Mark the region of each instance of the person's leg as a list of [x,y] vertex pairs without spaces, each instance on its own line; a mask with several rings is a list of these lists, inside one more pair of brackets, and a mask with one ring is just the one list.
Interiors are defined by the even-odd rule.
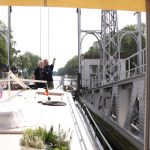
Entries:
[[51,87],[53,90],[54,86],[53,81],[51,81]]
[[49,81],[48,83],[48,87],[49,89],[53,89],[54,88],[53,81]]
[[44,83],[42,83],[41,87],[44,88],[46,88],[46,84]]
[[38,89],[38,83],[36,81],[35,85],[35,89]]
[[43,88],[43,83],[38,83],[38,88]]
[[50,88],[51,87],[50,82],[51,81],[47,81],[48,88]]

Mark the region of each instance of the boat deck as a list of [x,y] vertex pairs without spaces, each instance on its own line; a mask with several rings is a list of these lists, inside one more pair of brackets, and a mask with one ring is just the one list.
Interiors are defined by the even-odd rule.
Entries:
[[[57,90],[51,90],[51,95],[49,95],[51,99],[50,102],[56,102],[55,104],[62,102],[67,104],[64,106],[52,106],[44,105],[38,102],[40,101],[45,102],[49,98],[46,95],[38,94],[39,90],[24,90],[20,91],[11,91],[11,99],[4,102],[1,97],[0,110],[0,138],[1,148],[7,150],[20,150],[20,146],[19,143],[22,131],[27,128],[31,127],[34,128],[39,126],[44,127],[48,129],[53,125],[55,131],[58,131],[59,126],[66,131],[70,130],[73,132],[72,135],[71,150],[92,150],[103,149],[102,147],[97,145],[93,136],[92,132],[90,131],[88,126],[73,100],[72,96],[69,92],[65,92]],[[4,91],[3,98],[6,99],[9,91]],[[18,120],[17,122],[16,124],[16,120]]]

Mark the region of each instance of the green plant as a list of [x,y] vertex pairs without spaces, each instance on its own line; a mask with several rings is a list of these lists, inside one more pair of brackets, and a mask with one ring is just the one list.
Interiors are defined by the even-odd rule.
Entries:
[[54,146],[57,142],[57,139],[58,137],[56,133],[55,134],[54,129],[52,125],[49,130],[49,131],[46,132],[43,139],[46,144],[48,145],[52,143]]
[[56,148],[53,150],[58,150],[56,149],[61,150],[70,150],[70,143],[72,140],[72,132],[70,131],[70,127],[67,132],[65,130],[61,129],[60,124],[59,126],[57,136],[57,141],[53,146],[53,148]]
[[42,149],[46,148],[47,150],[52,148],[54,150],[70,150],[70,143],[72,139],[72,134],[70,130],[70,128],[67,132],[60,128],[60,126],[59,124],[58,132],[54,132],[54,128],[52,125],[48,131],[47,132],[46,128],[39,127],[35,129],[30,128],[24,131],[23,136],[20,141],[20,145],[24,146],[29,147],[35,148]]
[[38,134],[38,130],[36,128],[35,130],[30,128],[26,130],[25,130],[23,134],[23,136],[20,141],[20,145],[28,147],[36,148],[40,149],[44,149],[45,148],[45,144],[42,138],[41,134]]

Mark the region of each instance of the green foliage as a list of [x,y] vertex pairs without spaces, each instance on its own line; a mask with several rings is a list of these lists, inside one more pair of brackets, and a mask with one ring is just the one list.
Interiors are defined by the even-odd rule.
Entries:
[[28,76],[32,75],[31,74],[37,66],[38,62],[41,58],[40,57],[29,52],[25,52],[24,54],[19,56],[18,59],[18,67],[21,71],[22,69],[22,72],[26,72],[27,77]]
[[[10,37],[11,37],[10,42],[11,40],[10,49],[10,66],[14,66],[18,67],[18,69],[24,72],[26,72],[27,75],[30,75],[37,65],[37,64],[40,59],[40,57],[29,52],[25,52],[25,54],[21,55],[18,54],[22,51],[20,50],[16,50],[15,47],[16,42],[13,39],[12,32],[9,34],[11,34]],[[6,32],[3,32],[3,36],[0,37],[0,67],[3,64],[7,64],[8,62],[8,50],[6,45],[6,41],[4,37],[5,35],[6,37]],[[7,26],[1,21],[0,22],[0,30],[7,30]]]
[[58,75],[62,76],[66,74],[64,70],[65,70],[63,67],[61,68],[59,68],[57,74],[58,72]]
[[136,26],[134,25],[129,25],[125,26],[125,27],[120,30],[122,31],[135,31],[136,30]]
[[67,132],[60,128],[60,124],[59,127],[57,135],[57,141],[53,146],[53,148],[56,148],[62,150],[70,150],[70,143],[72,139],[72,132],[70,136],[70,130],[69,128]]
[[[7,30],[7,28],[5,24],[1,21],[0,22],[0,28],[2,35],[0,37],[0,65],[3,64],[7,64],[8,62],[8,50],[6,44],[7,46],[6,39],[6,31],[3,30]],[[10,46],[10,66],[15,65],[16,65],[15,63],[17,56],[18,52],[21,52],[19,51],[14,48],[16,43],[13,39],[12,32],[10,34],[10,43],[11,41]]]
[[72,132],[70,135],[70,128],[67,132],[60,128],[60,125],[59,128],[58,133],[54,132],[54,130],[53,126],[51,126],[49,131],[48,132],[45,128],[39,127],[35,129],[30,128],[24,131],[23,136],[20,141],[20,145],[28,147],[38,148],[41,149],[46,148],[47,150],[49,146],[54,149],[57,150],[70,150],[70,143],[72,139]]
[[46,131],[43,139],[45,143],[49,145],[51,142],[54,146],[57,142],[57,136],[54,131],[53,127],[52,125],[50,129],[47,133]]
[[99,59],[100,57],[100,53],[101,49],[99,43],[100,42],[95,42],[94,41],[93,46],[92,45],[86,53],[85,51],[84,58],[87,59]]
[[[78,72],[78,56],[74,56],[72,59],[68,60],[68,61],[65,66],[66,67],[60,68],[58,70],[58,75],[63,75],[67,74],[71,76],[77,76]],[[99,58],[98,59],[100,58],[100,54],[101,48],[100,49],[101,45],[100,46],[99,42],[94,42],[92,47],[90,47],[90,49],[84,54],[83,55],[84,58],[91,59],[95,59]]]
[[77,75],[78,71],[78,58],[79,57],[75,56],[73,58],[68,61],[64,68],[65,75],[66,74],[67,74],[71,76]]
[[41,131],[40,127],[39,129],[35,129],[35,130],[30,128],[26,130],[25,131],[23,134],[23,136],[20,141],[20,145],[28,147],[37,148],[41,149],[45,148],[44,142],[41,135],[41,134],[40,130]]
[[[0,36],[0,66],[2,64],[6,64],[8,62],[7,59],[7,50],[5,38],[2,36]],[[6,25],[1,21],[0,22],[0,30],[6,29]],[[4,37],[5,35],[7,34],[3,32]]]
[[[20,50],[16,50],[15,47],[16,42],[13,40],[12,31],[11,33],[11,45],[10,49],[11,59],[10,61],[11,65],[15,66],[25,74],[25,76],[30,76],[32,72],[37,66],[38,61],[41,59],[40,57],[29,52],[25,52],[25,54],[21,55],[18,54],[22,51]],[[135,41],[133,37],[129,36],[125,36],[122,40],[121,45],[121,58],[125,58],[128,57],[133,54],[137,51],[137,46]],[[78,58],[79,57],[75,56],[69,60],[63,68],[59,68],[58,71],[58,75],[63,75],[67,74],[72,76],[76,76],[78,72]],[[93,43],[93,44],[85,54],[83,54],[85,59],[99,59],[102,51],[102,45],[101,41],[97,41]],[[5,38],[2,35],[0,38],[0,67],[2,64],[6,64],[8,61],[8,55]],[[127,25],[129,26],[125,26],[121,31],[136,31],[137,26],[135,25]],[[1,20],[0,22],[0,30],[5,30],[8,28],[7,27]],[[142,48],[146,47],[145,46],[145,38],[146,37],[142,36]],[[142,24],[142,30],[146,31],[145,30],[145,24]],[[6,35],[6,32],[3,32],[3,35]],[[116,50],[112,48],[114,52]],[[133,61],[136,63],[136,60]]]
[[137,46],[135,41],[132,37],[128,36],[126,37],[124,37],[122,42],[121,45],[121,57],[124,58],[128,57],[137,52]]
[[[130,35],[126,36],[124,36],[123,40],[122,38],[121,47],[121,58],[126,58],[137,52],[137,45],[135,39]],[[135,25],[130,25],[126,26],[122,29],[120,30],[123,31],[136,31],[137,26]],[[145,46],[145,38],[146,37],[142,36],[142,50]],[[142,24],[142,27],[145,28],[145,26],[146,25]],[[137,37],[137,32],[136,35]]]

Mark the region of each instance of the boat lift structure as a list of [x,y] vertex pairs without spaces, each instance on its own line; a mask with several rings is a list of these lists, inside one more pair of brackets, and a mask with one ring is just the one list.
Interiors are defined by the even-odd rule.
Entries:
[[[117,30],[117,20],[116,11],[110,11],[113,10],[122,10],[141,11],[145,11],[146,13],[146,47],[145,52],[141,51],[140,48],[140,44],[139,46],[139,50],[137,54],[138,58],[138,65],[141,66],[139,70],[140,74],[143,69],[142,74],[145,72],[146,85],[142,86],[145,90],[143,98],[143,103],[139,103],[143,105],[144,110],[141,115],[140,113],[141,120],[143,117],[143,130],[145,130],[140,133],[144,136],[143,137],[144,150],[148,150],[149,148],[149,130],[150,122],[149,124],[150,104],[150,92],[149,94],[150,88],[150,58],[150,4],[150,0],[136,0],[132,1],[130,0],[122,1],[120,0],[116,2],[115,0],[108,1],[98,0],[90,2],[87,0],[78,2],[74,0],[68,1],[62,0],[62,1],[40,0],[35,2],[34,0],[13,1],[1,0],[0,5],[15,6],[49,6],[54,7],[52,6],[64,7],[87,8],[98,8],[106,10],[111,10],[109,11],[103,11],[102,19],[104,19],[104,24],[102,27],[101,32],[103,44],[103,51],[102,55],[103,55],[102,61],[103,65],[101,68],[103,72],[100,76],[100,80],[101,78],[103,82],[98,82],[102,85],[99,86],[106,86],[107,88],[105,92],[104,90],[101,94],[105,94],[106,92],[106,95],[112,92],[110,89],[109,84],[113,83],[114,87],[113,90],[116,95],[113,95],[112,100],[115,102],[111,103],[112,107],[113,108],[114,108],[116,104],[115,100],[117,95],[118,85],[120,84],[119,75],[119,68],[118,64],[119,58],[119,51],[117,35],[114,35],[111,37],[109,37],[109,42],[107,38],[106,40],[105,34],[111,31],[114,31],[114,34]],[[79,30],[78,35],[79,40],[78,44],[79,66],[80,66],[80,55],[81,51],[80,40],[81,40],[80,33],[81,32],[79,24],[78,27]],[[106,26],[105,18],[108,14],[108,16],[113,16],[115,20],[109,20],[109,25],[113,23],[113,28],[110,30],[110,26]],[[106,46],[111,45],[114,47],[116,47],[117,51],[112,53],[108,47]],[[132,79],[131,72],[133,71],[129,68],[127,75],[129,80]],[[145,54],[142,53],[145,53],[146,59],[146,65],[143,63],[142,65],[142,60],[141,56]],[[140,76],[137,77],[137,81],[135,85],[133,86],[138,87],[138,84],[140,84]],[[117,108],[116,111],[112,111],[111,114],[117,118]],[[133,56],[132,56],[125,61],[131,62],[130,61],[131,57],[135,57]],[[79,67],[79,77],[81,72],[81,68]],[[126,126],[127,128],[128,126],[128,120]],[[139,101],[138,97],[136,101]],[[124,86],[121,88],[125,88]],[[79,84],[81,83],[80,81]]]
[[[130,142],[137,146],[137,148],[141,149],[143,148],[143,144],[144,130],[144,95],[144,90],[145,62],[145,49],[146,48],[142,49],[142,35],[144,38],[143,32],[141,28],[141,14],[137,12],[137,27],[138,27],[136,31],[119,31],[118,28],[117,11],[111,10],[102,10],[101,17],[101,29],[98,33],[93,30],[87,30],[86,34],[98,34],[100,38],[98,40],[100,55],[100,62],[97,66],[97,71],[94,76],[90,77],[90,71],[88,71],[93,69],[89,67],[86,72],[87,66],[83,65],[82,62],[80,68],[82,73],[86,74],[89,78],[84,79],[84,75],[81,74],[81,84],[84,83],[81,90],[82,94],[81,98],[91,110],[103,120],[104,120],[117,131],[121,134],[127,139],[130,139]],[[136,53],[124,59],[120,59],[120,55],[122,39],[127,36],[129,36],[134,39],[137,46]],[[81,25],[79,21],[79,30],[80,37],[85,31],[81,29]],[[82,41],[85,36],[84,34],[79,43],[82,52]],[[131,132],[133,135],[133,140],[131,135],[128,136],[125,132],[127,131]],[[78,21],[81,17],[81,9],[78,13]],[[123,129],[121,132],[120,128]],[[140,142],[138,142],[138,137],[139,139]],[[133,63],[134,61],[134,67]]]

